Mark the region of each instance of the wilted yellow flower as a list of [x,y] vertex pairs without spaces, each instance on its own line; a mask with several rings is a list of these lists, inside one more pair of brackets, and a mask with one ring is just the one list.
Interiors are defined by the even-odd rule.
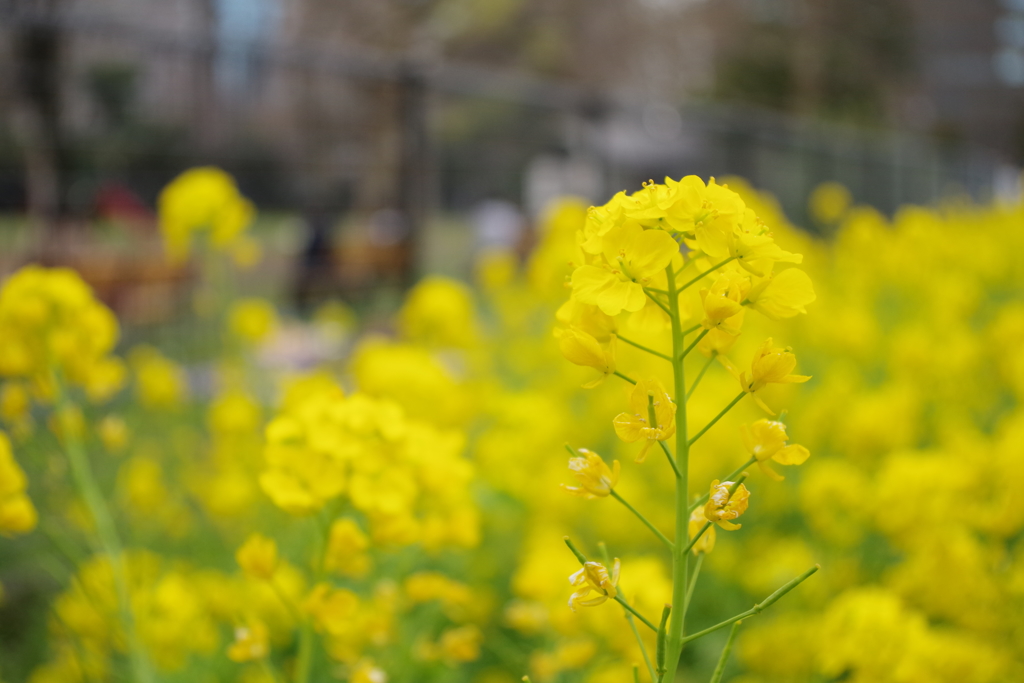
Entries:
[[587,449],[577,449],[582,457],[574,457],[569,459],[569,468],[580,483],[578,487],[567,486],[563,484],[562,488],[571,494],[590,499],[608,496],[613,488],[618,482],[620,470],[620,464],[618,460],[614,461],[610,469],[601,456]]
[[600,377],[584,385],[584,388],[592,388],[603,382],[606,377],[615,372],[615,339],[613,335],[607,344],[601,344],[591,335],[581,330],[571,327],[560,331],[559,338],[559,349],[565,358],[576,365],[592,367],[601,373]]
[[251,577],[262,580],[272,580],[278,565],[278,553],[277,546],[274,540],[253,532],[236,552],[236,560],[244,572]]
[[[711,525],[703,534],[692,547],[691,551],[696,555],[702,553],[708,554],[714,549],[716,538],[716,533],[715,526]],[[688,533],[691,540],[709,522],[705,516],[703,507],[697,507],[690,515],[688,523]]]
[[809,380],[810,376],[795,375],[791,374],[796,365],[796,356],[788,349],[773,347],[772,338],[767,338],[756,352],[752,361],[749,379],[746,372],[739,373],[738,378],[744,391],[750,393],[759,406],[771,415],[775,414],[756,394],[757,391],[772,383],[786,384],[791,383],[801,383]]
[[741,437],[745,446],[750,454],[755,458],[761,470],[768,476],[776,481],[780,481],[784,478],[767,465],[767,460],[773,460],[779,464],[786,465],[799,465],[806,461],[810,454],[806,448],[798,444],[787,445],[788,438],[785,423],[761,419],[749,425],[741,425]]
[[249,344],[256,344],[262,341],[274,330],[278,323],[276,310],[269,301],[259,298],[247,298],[239,300],[233,304],[228,314],[228,329],[235,337]]
[[643,439],[643,445],[636,458],[636,462],[643,462],[654,443],[658,441],[664,441],[672,437],[676,432],[675,421],[676,406],[659,381],[655,379],[638,381],[631,391],[629,402],[631,412],[618,414],[613,421],[614,430],[619,438],[628,443],[632,443]]
[[[582,568],[569,577],[570,584],[578,589],[570,596],[568,603],[570,608],[576,612],[576,605],[585,606],[596,606],[616,597],[620,571],[620,560],[616,557],[613,561],[611,572],[601,563],[592,561],[586,562]],[[593,597],[589,596],[594,593]]]
[[719,525],[724,529],[731,530],[739,529],[741,526],[730,521],[736,519],[747,510],[750,493],[742,482],[730,497],[730,489],[735,482],[721,482],[716,479],[711,483],[709,499],[704,508],[704,515],[707,520]]
[[256,619],[249,619],[247,623],[236,627],[234,633],[234,640],[227,649],[227,656],[233,661],[240,662],[258,661],[265,658],[269,655],[269,633],[265,623]]
[[634,224],[614,228],[603,237],[603,251],[605,263],[598,265],[582,265],[572,273],[573,296],[582,303],[597,305],[605,314],[613,316],[625,311],[636,312],[646,305],[646,295],[642,289],[656,276],[662,273],[674,256],[679,253],[679,245],[667,232],[655,229],[645,230]]

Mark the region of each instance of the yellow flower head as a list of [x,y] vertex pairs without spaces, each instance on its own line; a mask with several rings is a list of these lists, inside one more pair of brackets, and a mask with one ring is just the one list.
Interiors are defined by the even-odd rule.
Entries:
[[198,167],[186,171],[177,177],[163,189],[158,200],[158,212],[168,258],[174,261],[182,261],[187,257],[193,233],[203,230],[209,231],[210,242],[215,248],[224,249],[230,248],[252,221],[255,212],[252,204],[240,194],[233,178],[223,170],[213,167]]
[[233,303],[228,315],[228,328],[235,337],[249,344],[256,344],[262,341],[272,332],[278,323],[276,310],[270,302],[260,298],[246,298]]
[[743,390],[751,394],[759,405],[768,413],[774,415],[773,411],[756,395],[757,391],[772,383],[784,384],[807,382],[811,377],[791,374],[796,365],[796,356],[788,349],[774,347],[772,339],[768,337],[755,354],[751,364],[751,370],[749,379],[746,372],[740,373],[738,377]]
[[75,271],[65,268],[47,268],[31,265],[22,268],[8,278],[0,289],[0,376],[22,377],[42,385],[52,385],[51,372],[56,371],[63,381],[84,387],[92,399],[100,402],[109,399],[123,385],[124,369],[119,360],[110,355],[119,337],[119,324],[111,310],[95,298],[91,289]]
[[802,263],[802,255],[786,252],[776,245],[767,227],[750,208],[745,210],[730,241],[730,254],[742,268],[754,275],[765,276],[770,272],[776,262]]
[[585,606],[596,606],[616,597],[620,571],[620,560],[616,557],[613,562],[611,572],[599,562],[587,561],[582,568],[569,577],[570,584],[578,589],[570,597],[568,603],[570,608],[576,612],[576,605]]
[[374,664],[373,660],[360,660],[353,668],[349,678],[349,683],[387,683],[388,678],[386,672],[382,669]]
[[262,580],[271,580],[278,566],[278,553],[276,544],[274,540],[253,532],[236,553],[236,560],[245,573],[251,577]]
[[38,519],[37,513],[32,503],[26,494],[27,480],[24,472],[14,459],[9,439],[4,432],[0,431],[0,535],[8,536],[27,533],[35,527]]
[[601,383],[609,375],[615,372],[615,339],[613,335],[607,344],[601,344],[590,334],[573,327],[558,332],[559,348],[563,356],[574,364],[587,367],[592,367],[602,373],[598,378],[584,385],[584,388],[591,388]]
[[479,658],[481,645],[483,641],[483,635],[477,625],[470,624],[449,629],[442,633],[438,645],[439,655],[443,660],[453,663],[471,662]]
[[354,519],[346,517],[334,521],[331,526],[326,550],[324,557],[324,566],[326,570],[353,577],[362,577],[369,569],[370,560],[366,552],[369,546],[369,539]]
[[646,296],[643,289],[653,278],[664,270],[679,251],[679,245],[667,232],[655,229],[645,230],[635,224],[617,227],[604,236],[603,243],[605,261],[598,265],[590,264],[581,266],[574,271],[571,278],[574,298],[583,303],[596,305],[607,315],[614,316],[624,311],[635,312],[640,310],[646,305]]
[[643,463],[653,443],[666,440],[675,435],[675,418],[676,406],[659,381],[655,379],[638,381],[631,392],[629,404],[632,412],[620,414],[614,418],[613,425],[616,433],[624,442],[633,443],[641,439],[645,442],[635,461]]
[[267,627],[262,621],[251,619],[244,625],[236,626],[234,634],[234,642],[228,647],[227,656],[234,662],[246,662],[262,660],[269,655],[269,633]]
[[750,493],[746,487],[741,483],[730,497],[730,490],[735,482],[722,482],[715,480],[711,483],[709,499],[703,510],[705,518],[727,530],[739,529],[741,525],[732,523],[732,520],[736,519],[747,510]]
[[127,444],[130,434],[129,429],[124,419],[121,416],[114,414],[103,417],[96,426],[96,431],[101,441],[108,452],[113,453],[120,452]]
[[[693,546],[691,550],[696,555],[702,553],[709,554],[714,548],[716,540],[716,532],[713,524],[701,537]],[[708,520],[705,516],[703,508],[698,507],[691,513],[688,524],[688,529],[689,537],[692,538],[707,524]]]
[[762,419],[748,425],[741,425],[741,435],[744,445],[750,454],[756,459],[761,470],[768,476],[776,481],[780,481],[784,478],[768,466],[767,461],[771,460],[784,465],[799,465],[806,461],[810,454],[806,448],[800,445],[787,443],[786,425],[781,422]]
[[743,308],[742,303],[749,288],[749,280],[734,273],[721,273],[715,280],[710,288],[699,290],[705,316],[701,323],[705,330],[719,330],[731,335],[739,334],[743,318]]
[[614,461],[612,468],[597,454],[587,449],[577,450],[583,457],[574,457],[569,459],[569,468],[581,485],[577,487],[562,485],[563,489],[572,494],[589,499],[607,497],[618,482],[620,471],[620,464],[618,460]]
[[789,268],[777,274],[758,279],[751,287],[746,296],[746,301],[749,306],[772,320],[780,320],[793,317],[801,313],[806,313],[806,306],[817,299],[810,279],[801,269]]

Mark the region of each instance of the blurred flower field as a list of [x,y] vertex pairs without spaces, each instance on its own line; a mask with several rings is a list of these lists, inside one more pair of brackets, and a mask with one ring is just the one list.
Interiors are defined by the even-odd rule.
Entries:
[[[811,199],[823,238],[792,227],[774,202],[741,181],[665,180],[591,209],[569,198],[549,208],[532,254],[481,253],[472,284],[429,275],[412,288],[387,326],[369,325],[341,301],[327,303],[305,321],[263,299],[232,295],[238,269],[258,263],[260,246],[246,230],[255,210],[223,172],[208,168],[188,171],[163,192],[160,208],[168,259],[199,264],[192,328],[220,340],[208,381],[197,381],[196,359],[175,358],[173,349],[121,344],[117,318],[73,270],[25,266],[0,288],[0,681],[41,683],[134,682],[516,682],[604,683],[636,681],[992,683],[1024,680],[1024,207],[951,202],[936,208],[906,207],[890,220],[868,207],[852,206],[842,187],[823,184]],[[301,325],[345,351],[315,367],[284,369],[265,360],[287,326]]]

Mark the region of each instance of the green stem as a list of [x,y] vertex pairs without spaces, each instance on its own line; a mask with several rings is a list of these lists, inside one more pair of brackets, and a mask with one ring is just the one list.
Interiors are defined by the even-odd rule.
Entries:
[[755,605],[750,609],[713,626],[688,636],[683,639],[684,644],[702,637],[739,621],[758,614],[770,606],[820,569],[820,565],[815,565],[777,590],[762,602]]
[[696,276],[696,277],[689,281],[678,289],[679,292],[683,291],[703,278],[722,267],[736,258],[737,257],[729,257]]
[[58,375],[54,371],[52,378],[56,393],[56,406],[63,444],[77,489],[86,504],[94,521],[99,542],[111,563],[120,616],[127,635],[130,661],[134,679],[139,683],[153,683],[155,678],[142,642],[137,632],[131,608],[128,573],[122,544],[111,514],[91,467],[88,457],[76,431],[77,427],[70,415],[74,408]]
[[673,546],[672,542],[659,530],[617,492],[611,488],[610,495],[621,503],[629,510],[646,526],[671,550]]
[[645,645],[637,628],[632,614],[626,610],[625,616],[635,637],[640,649],[646,666],[652,681],[657,681],[655,671]]
[[746,392],[740,392],[726,407],[691,439],[690,439],[687,446],[691,446],[733,408],[746,394]]
[[[679,307],[679,291],[676,286],[674,269],[670,266],[666,269],[671,313],[671,324],[674,388],[676,399],[676,443],[675,538],[672,555],[672,572],[673,592],[671,604],[678,606],[685,605],[686,590],[688,583],[688,559],[683,549],[688,540],[688,516],[687,503],[688,499],[689,449],[685,374],[682,354],[684,347],[684,334],[681,328],[681,317]],[[682,648],[685,629],[683,609],[675,609],[670,613],[666,643],[665,671],[661,680],[674,682]]]
[[681,332],[683,337],[687,336],[691,333],[702,327],[703,326],[699,323]]
[[656,351],[650,348],[628,339],[620,335],[616,335],[619,340],[646,352],[670,362],[672,359],[667,355]]
[[710,683],[720,683],[724,674],[725,667],[732,650],[737,633],[742,621],[736,621],[733,625],[728,639],[723,649],[718,662],[712,676]]
[[[756,458],[752,457],[750,459],[731,473],[719,481],[732,481],[748,467],[756,462]],[[689,512],[691,512],[698,507],[704,505],[709,498],[710,492],[704,494],[689,506]]]
[[[308,683],[311,678],[313,666],[315,635],[311,621],[308,617],[301,620],[299,640],[299,647],[295,670],[295,683]],[[316,538],[311,564],[314,585],[322,579],[324,574],[324,551],[327,541],[329,528],[317,514],[314,518]]]
[[701,340],[708,334],[709,330],[704,329],[693,341],[682,353],[679,357],[680,364],[686,357]]
[[688,400],[694,392],[708,369],[715,360],[717,356],[717,352],[711,352],[713,353],[701,369],[698,374],[687,393],[685,398]]
[[638,382],[635,380],[622,373],[618,371],[614,371],[613,374],[617,376],[634,385]]
[[686,596],[686,603],[684,606],[684,611],[688,611],[688,609],[703,562],[706,553],[701,552],[697,556],[688,588]]

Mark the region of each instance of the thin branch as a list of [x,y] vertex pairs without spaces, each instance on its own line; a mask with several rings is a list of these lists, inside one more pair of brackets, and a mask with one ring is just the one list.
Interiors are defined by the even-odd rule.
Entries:
[[616,595],[613,599],[617,602],[652,630],[657,632],[657,627],[626,602],[620,595]]
[[681,354],[679,358],[680,362],[687,357],[687,356],[702,339],[707,335],[709,331],[708,329],[704,329],[693,341]]
[[733,625],[728,639],[723,649],[718,662],[712,676],[710,683],[720,683],[724,674],[725,667],[732,650],[737,633],[742,621],[736,621]]
[[679,287],[677,291],[683,291],[703,278],[722,267],[728,263],[736,259],[736,257],[729,257],[696,276],[696,277]]
[[677,478],[681,477],[681,473],[679,469],[675,459],[667,446],[664,442],[659,440],[658,443],[663,451],[671,466]]
[[687,611],[694,591],[698,576],[704,560],[705,553],[701,552],[697,556],[694,567],[692,576],[686,594],[686,601],[684,607],[684,618]]
[[628,339],[620,335],[616,335],[619,340],[646,352],[670,362],[673,361],[671,357],[665,354],[656,351],[650,348]]
[[671,316],[671,312],[668,306],[662,302],[655,296],[651,292],[648,288],[644,288],[644,291],[648,298],[663,310],[667,315]]
[[712,427],[742,399],[746,394],[746,392],[740,392],[725,408],[691,439],[688,441],[690,447]]
[[624,374],[618,371],[614,371],[613,374],[617,376],[634,385],[638,382],[635,380]]
[[629,510],[646,526],[671,550],[673,547],[673,543],[659,530],[616,491],[611,488],[610,495],[621,503]]
[[762,602],[754,605],[751,609],[730,618],[711,627],[685,637],[682,640],[683,644],[693,641],[743,619],[759,614],[812,575],[821,567],[817,564],[786,584],[769,596]]
[[704,375],[716,358],[718,354],[716,352],[712,352],[712,354],[708,360],[701,369],[698,374],[687,393],[685,399],[688,400],[694,392]]
[[632,614],[626,610],[625,616],[640,648],[643,658],[652,681],[657,681],[655,671],[648,653],[637,628]]

